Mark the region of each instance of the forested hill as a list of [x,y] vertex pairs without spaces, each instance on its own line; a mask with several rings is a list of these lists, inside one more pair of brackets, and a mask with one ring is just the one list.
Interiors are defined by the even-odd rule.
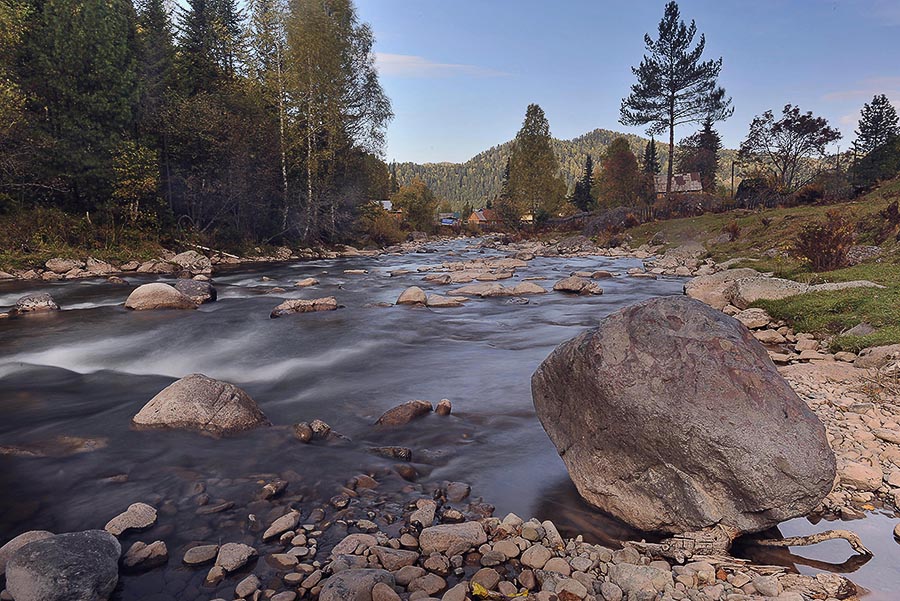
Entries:
[[[402,184],[408,183],[415,177],[422,179],[439,198],[460,204],[467,201],[476,206],[482,205],[487,199],[494,198],[500,191],[503,172],[512,142],[510,141],[480,153],[464,163],[432,163],[420,164],[408,162],[396,164],[398,181]],[[596,163],[612,139],[622,136],[628,140],[634,153],[640,161],[648,139],[630,134],[624,134],[604,129],[596,129],[583,135],[570,140],[553,139],[553,148],[559,160],[561,172],[571,190],[575,180],[581,176],[587,154],[591,154]],[[724,182],[726,178],[726,171],[730,171],[730,162],[733,151],[723,150],[720,156],[719,179]],[[668,145],[656,141],[661,165],[666,169]]]

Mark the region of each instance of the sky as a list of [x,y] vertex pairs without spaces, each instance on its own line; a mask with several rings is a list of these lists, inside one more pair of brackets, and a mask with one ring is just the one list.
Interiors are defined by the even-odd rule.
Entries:
[[[521,125],[528,103],[538,103],[545,110],[553,136],[567,140],[599,127],[644,135],[642,128],[626,128],[618,123],[620,103],[635,80],[630,68],[639,63],[644,52],[644,33],[654,35],[664,10],[665,1],[541,0],[357,0],[358,16],[374,28],[376,59],[383,87],[391,99],[395,116],[387,129],[386,160],[420,162],[463,161],[488,148],[513,138]],[[849,148],[862,104],[883,92],[900,108],[900,0],[683,0],[679,3],[684,20],[695,20],[699,31],[707,36],[704,57],[725,59],[719,82],[733,99],[734,115],[717,126],[726,147],[737,148],[754,116],[790,103],[825,118],[845,135],[835,146]],[[692,125],[676,129],[676,140],[692,133]]]

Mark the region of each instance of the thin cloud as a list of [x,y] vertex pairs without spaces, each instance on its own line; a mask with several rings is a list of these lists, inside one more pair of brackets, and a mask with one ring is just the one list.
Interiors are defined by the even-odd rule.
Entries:
[[885,94],[890,97],[900,96],[900,77],[891,76],[866,79],[859,83],[854,89],[829,92],[823,96],[823,100],[834,101],[853,100],[866,97],[870,99],[877,94]]
[[422,56],[383,53],[375,53],[376,65],[380,74],[384,76],[406,78],[443,78],[463,76],[485,78],[508,76],[508,74],[501,71],[475,65],[434,62]]

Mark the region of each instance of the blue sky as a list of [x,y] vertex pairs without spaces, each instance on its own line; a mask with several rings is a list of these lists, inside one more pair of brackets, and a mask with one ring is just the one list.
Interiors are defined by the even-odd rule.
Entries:
[[[604,2],[599,0],[356,0],[360,18],[373,26],[381,81],[397,114],[389,127],[385,159],[403,161],[463,161],[485,149],[512,138],[520,126],[528,103],[537,102],[546,111],[554,137],[571,138],[598,127],[644,134],[639,128],[625,128],[618,123],[619,105],[634,79],[629,68],[642,59],[644,33],[655,34],[665,1]],[[706,56],[725,58],[720,83],[734,99],[735,116],[717,126],[727,147],[737,147],[754,115],[792,103],[825,117],[844,132],[841,149],[850,146],[860,106],[876,93],[885,93],[900,107],[900,0],[807,0],[790,2],[774,0],[683,0],[680,5],[683,18],[694,21],[707,38]],[[676,139],[691,133],[688,127],[676,131]]]

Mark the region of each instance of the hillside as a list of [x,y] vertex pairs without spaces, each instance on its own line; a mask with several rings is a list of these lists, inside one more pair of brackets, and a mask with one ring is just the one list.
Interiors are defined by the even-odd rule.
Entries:
[[[417,177],[423,180],[435,193],[438,197],[459,204],[469,201],[476,206],[482,205],[487,199],[494,198],[500,191],[502,175],[512,142],[510,141],[480,153],[464,163],[432,163],[420,164],[408,162],[397,164],[397,176],[401,184],[406,183]],[[553,146],[560,163],[560,170],[571,191],[574,181],[581,176],[586,155],[590,153],[596,162],[614,138],[622,136],[628,139],[632,149],[638,158],[642,157],[648,138],[601,129],[597,129],[570,140],[553,139]],[[730,167],[735,151],[723,149],[720,159],[719,180],[725,183],[730,176]],[[656,141],[664,170],[667,162],[668,145]]]

